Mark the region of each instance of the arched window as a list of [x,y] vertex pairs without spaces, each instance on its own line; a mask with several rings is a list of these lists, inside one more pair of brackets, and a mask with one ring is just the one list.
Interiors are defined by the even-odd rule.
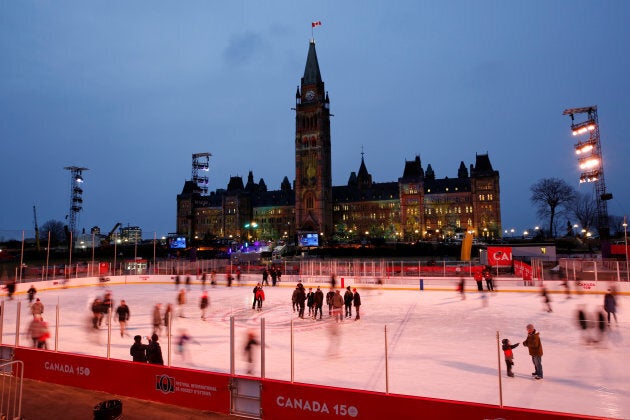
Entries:
[[308,196],[306,199],[306,207],[308,210],[312,210],[313,208],[314,201],[312,196]]

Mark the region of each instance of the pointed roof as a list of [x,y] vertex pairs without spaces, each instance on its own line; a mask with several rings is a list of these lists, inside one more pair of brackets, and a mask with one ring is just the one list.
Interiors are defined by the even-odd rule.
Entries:
[[305,68],[304,75],[302,79],[302,85],[318,84],[322,83],[322,80],[316,53],[314,40],[311,40],[310,42],[308,54]]

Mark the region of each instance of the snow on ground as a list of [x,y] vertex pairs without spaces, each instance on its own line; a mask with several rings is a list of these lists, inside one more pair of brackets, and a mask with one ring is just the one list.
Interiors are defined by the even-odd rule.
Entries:
[[[254,331],[259,338],[261,320],[265,319],[265,374],[267,378],[385,392],[388,374],[390,393],[415,395],[499,405],[499,364],[501,369],[503,405],[618,418],[630,418],[630,369],[628,365],[627,347],[630,343],[630,320],[625,310],[628,297],[617,296],[619,321],[595,344],[585,344],[585,338],[577,325],[577,307],[582,304],[589,314],[602,307],[603,295],[574,295],[570,300],[559,294],[552,294],[553,313],[545,311],[538,293],[486,293],[484,300],[478,292],[469,291],[464,301],[455,291],[385,290],[359,289],[362,300],[361,321],[347,320],[339,324],[333,323],[324,304],[324,320],[298,319],[292,310],[291,297],[295,284],[282,282],[282,287],[265,287],[266,299],[261,312],[252,310],[252,285],[228,288],[224,286],[209,288],[210,310],[206,321],[202,321],[198,305],[202,286],[192,284],[182,318],[177,317],[176,288],[171,284],[110,285],[116,305],[124,298],[131,310],[128,335],[121,338],[117,322],[112,324],[110,358],[130,360],[129,349],[133,335],[152,335],[152,310],[155,303],[172,303],[174,307],[172,352],[168,353],[168,337],[164,330],[160,335],[165,362],[170,365],[224,373],[230,371],[230,316],[235,318],[235,373],[245,375],[249,367],[243,350],[247,331]],[[98,331],[90,327],[90,304],[93,298],[104,294],[105,289],[98,286],[41,291],[38,296],[46,306],[44,315],[54,333],[48,348],[54,348],[56,308],[59,307],[58,350],[107,357],[108,330],[105,324]],[[497,333],[517,344],[525,340],[527,323],[533,323],[540,334],[544,352],[543,360],[544,380],[532,379],[533,365],[526,349],[521,345],[515,349],[515,378],[506,377],[502,351],[498,356]],[[21,331],[26,332],[30,318],[24,294],[6,301],[2,343],[14,344],[17,302],[21,302]],[[197,341],[187,345],[184,354],[176,353],[175,338],[184,329]],[[261,375],[260,348],[256,347],[253,376]],[[294,366],[291,370],[291,331],[293,331]],[[22,334],[19,344],[30,345],[30,339]],[[385,360],[385,337],[389,352]]]

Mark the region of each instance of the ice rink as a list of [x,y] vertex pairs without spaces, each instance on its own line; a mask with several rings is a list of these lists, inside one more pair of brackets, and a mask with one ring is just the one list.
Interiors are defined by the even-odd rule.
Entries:
[[[261,320],[265,325],[264,369],[266,378],[307,383],[492,404],[500,404],[499,369],[500,364],[503,405],[618,418],[630,418],[630,372],[628,352],[630,323],[626,309],[628,296],[617,296],[619,322],[602,335],[593,328],[587,331],[589,338],[599,342],[587,344],[584,332],[579,330],[576,312],[580,304],[590,316],[603,305],[603,295],[574,295],[569,299],[559,292],[551,295],[553,312],[546,312],[538,293],[497,292],[481,294],[473,290],[473,282],[469,281],[465,300],[454,291],[368,289],[357,285],[362,301],[360,322],[350,318],[338,324],[330,320],[325,303],[323,320],[299,319],[292,310],[291,296],[296,283],[283,281],[279,287],[265,287],[266,298],[261,312],[252,310],[253,283],[237,287],[208,287],[210,307],[206,321],[202,321],[199,306],[202,285],[193,284],[187,292],[187,302],[183,307],[183,317],[178,317],[177,290],[175,284],[113,284],[106,287],[77,287],[39,291],[37,295],[45,305],[44,318],[49,324],[52,335],[48,342],[49,349],[70,352],[106,357],[112,358],[130,360],[129,349],[136,334],[146,336],[152,334],[152,312],[155,304],[173,304],[171,352],[166,329],[161,330],[160,341],[166,364],[216,372],[230,372],[230,317],[235,318],[235,373],[245,375],[250,367],[245,358],[244,343],[248,330],[260,337]],[[503,352],[498,353],[497,334],[513,343],[523,343],[527,323],[532,323],[540,334],[544,352],[543,358],[544,380],[534,380],[531,357],[522,345],[514,349],[514,379],[506,376]],[[126,336],[121,337],[118,323],[112,322],[110,337],[105,322],[98,331],[91,327],[91,300],[104,295],[106,290],[112,291],[115,308],[123,298],[132,312]],[[18,306],[20,315],[20,345],[30,346],[31,340],[25,333],[31,318],[25,294],[18,294],[13,301],[5,298],[2,344],[14,344]],[[186,345],[183,353],[176,352],[176,337],[184,330],[195,340]],[[261,374],[260,347],[256,347],[253,377]],[[315,289],[317,285],[306,282],[304,287]],[[326,294],[328,285],[320,285]],[[386,339],[388,354],[385,358]]]

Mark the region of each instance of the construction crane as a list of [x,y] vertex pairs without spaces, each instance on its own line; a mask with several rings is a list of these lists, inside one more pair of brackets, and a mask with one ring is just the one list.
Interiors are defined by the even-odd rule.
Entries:
[[35,235],[36,247],[37,251],[40,251],[40,246],[39,229],[37,221],[36,207],[34,204],[33,207],[34,225]]
[[101,244],[104,246],[109,246],[112,239],[112,238],[116,231],[121,225],[121,224],[122,223],[118,222],[107,235],[107,236],[102,239]]

